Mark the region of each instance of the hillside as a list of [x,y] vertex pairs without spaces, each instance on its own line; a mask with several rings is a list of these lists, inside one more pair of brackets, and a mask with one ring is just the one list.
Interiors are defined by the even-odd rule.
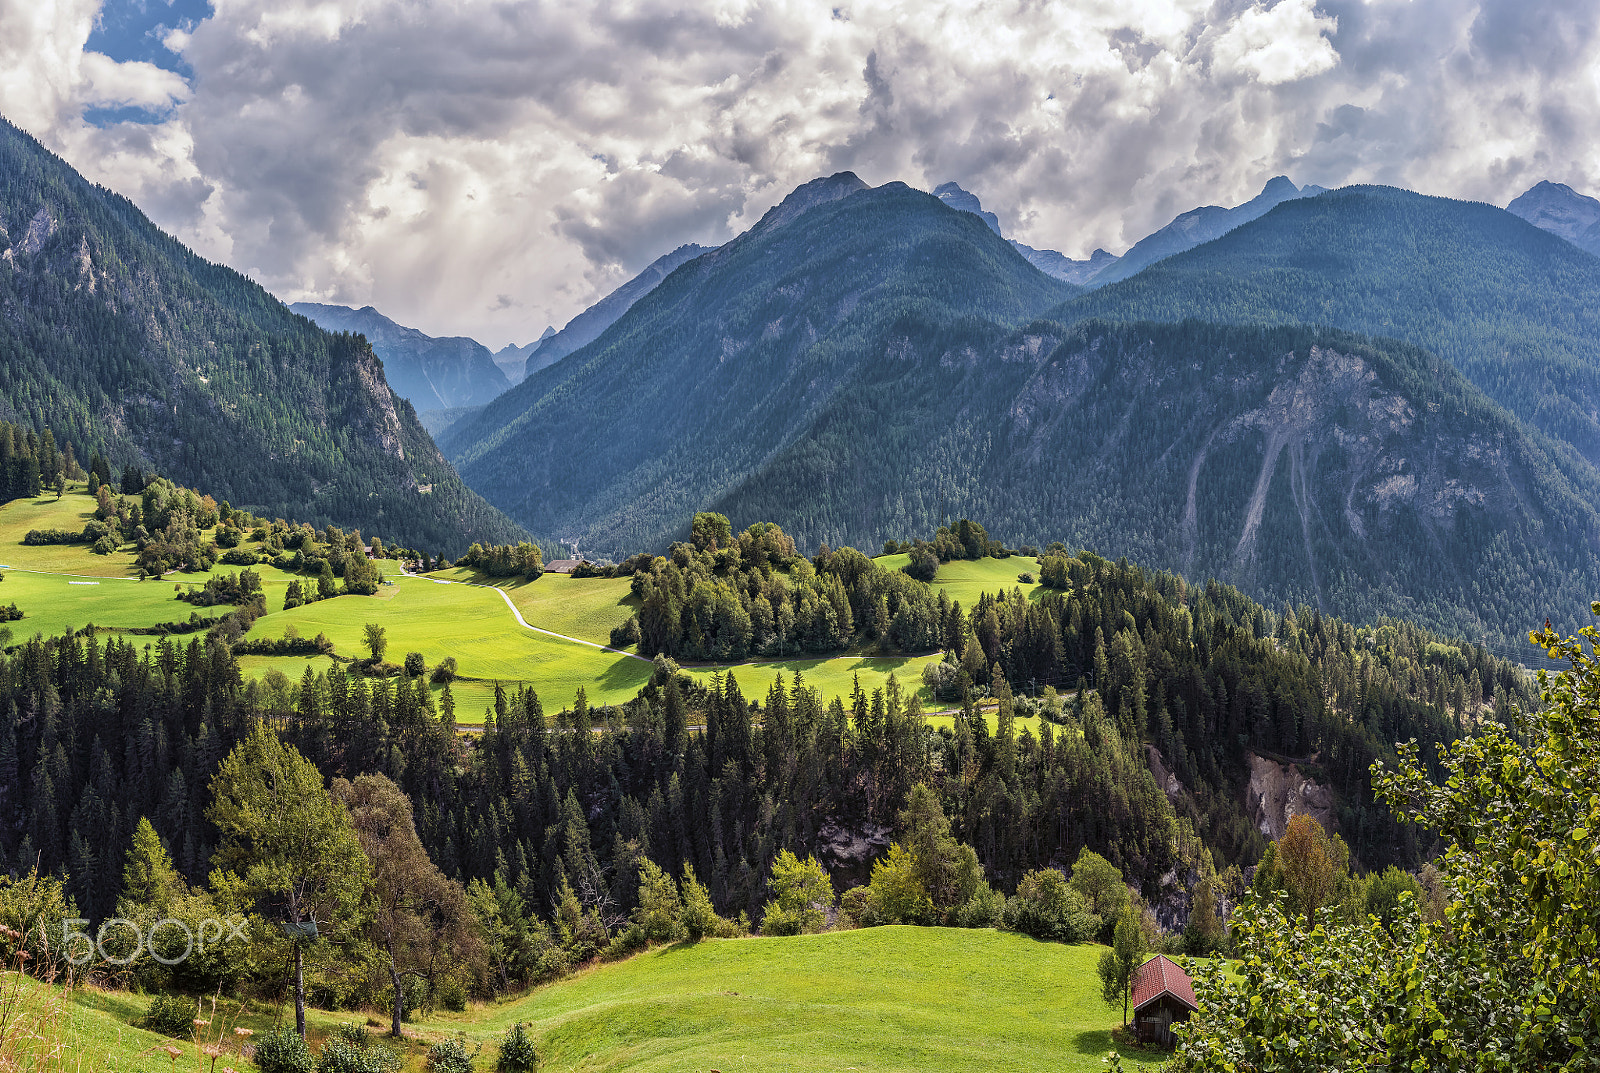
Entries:
[[1545,449],[1447,366],[1412,348],[1311,331],[1090,323],[1069,330],[1042,323],[1015,333],[909,334],[885,341],[883,354],[907,349],[920,357],[908,365],[881,356],[815,420],[808,437],[721,496],[715,507],[735,518],[769,517],[819,540],[863,546],[900,531],[916,532],[935,511],[978,517],[1012,541],[1040,544],[1056,539],[1199,577],[1222,577],[1273,606],[1304,602],[1358,621],[1398,613],[1450,633],[1512,639],[1544,616],[1576,625],[1600,583],[1595,563],[1600,487],[1584,464]]
[[352,336],[325,333],[239,273],[203,260],[158,229],[128,200],[89,183],[26,134],[0,119],[0,415],[42,429],[48,426],[86,462],[93,449],[109,455],[116,469],[137,464],[256,512],[374,530],[405,544],[458,552],[472,539],[515,540],[520,530],[465,487],[418,423],[412,405],[393,396],[372,350]]
[[1387,188],[1355,187],[1289,202],[1212,242],[1166,260],[1125,281],[1078,298],[1050,315],[1065,322],[1094,317],[1175,321],[1190,318],[1230,323],[1317,324],[1410,341],[1447,359],[1488,395],[1531,427],[1570,444],[1593,464],[1600,459],[1600,260],[1502,209]]
[[576,316],[558,332],[547,331],[538,342],[527,349],[523,374],[517,382],[552,364],[596,339],[642,298],[649,293],[679,266],[711,249],[690,242],[658,258],[633,278]]
[[416,329],[401,326],[369,305],[358,310],[345,306],[302,302],[292,304],[289,308],[331,332],[347,332],[364,335],[383,365],[386,379],[394,393],[410,401],[419,412],[483,405],[507,389],[511,384],[486,347],[467,337],[431,337]]
[[[1100,1070],[1120,1014],[1101,1003],[1094,963],[1103,947],[1051,944],[990,930],[927,929],[901,926],[791,938],[724,940],[664,948],[548,986],[514,1002],[428,1023],[424,1030],[465,1030],[470,1040],[494,1041],[519,1020],[533,1028],[546,1070],[753,1070],[968,1071]],[[1126,1069],[1155,1063],[1155,1055],[1124,1057]]]
[[[1035,272],[978,217],[895,186],[855,194],[750,234],[681,270],[588,350],[525,383],[444,436],[469,481],[515,516],[597,554],[619,557],[673,540],[696,508],[718,510],[740,526],[773,520],[811,549],[822,543],[872,549],[966,515],[1012,543],[1064,542],[1199,577],[1222,577],[1273,606],[1300,601],[1358,621],[1403,614],[1447,633],[1511,641],[1544,616],[1575,626],[1600,584],[1595,561],[1600,480],[1591,466],[1532,435],[1447,365],[1410,346],[1306,329],[1035,324],[1015,329],[1054,282]],[[1285,217],[1341,204],[1340,194],[1293,201],[1224,239],[1113,287],[1063,304],[1052,315],[1068,320],[1096,307],[1142,309],[1128,295],[1164,302],[1182,265]],[[1531,241],[1592,258],[1502,212],[1482,207]],[[1273,292],[1233,286],[1218,272],[1199,277],[1223,295]],[[1217,315],[1246,318],[1254,306],[1225,306]]]
[[[442,442],[473,487],[545,536],[581,538],[585,553],[618,556],[662,546],[685,527],[693,511],[731,492],[769,459],[803,442],[818,415],[856,390],[857,370],[878,360],[877,345],[897,323],[964,324],[975,317],[1006,324],[1023,321],[1075,290],[1038,272],[979,219],[898,183],[871,190],[849,173],[802,186],[742,237],[681,267],[589,347],[530,377],[475,416],[448,429]],[[909,370],[919,357],[907,350],[894,367]],[[810,541],[821,534],[802,525],[796,531]]]
[[[499,1041],[519,1021],[531,1028],[544,1070],[620,1071],[856,1068],[861,1071],[969,1070],[977,1052],[993,1070],[1098,1070],[1120,1016],[1100,1001],[1094,962],[1103,947],[1042,943],[1010,933],[898,926],[814,936],[721,940],[660,948],[514,998],[408,1025],[402,1070],[423,1073],[427,1044],[464,1033],[471,1046],[484,1045],[476,1068],[493,1069]],[[18,1004],[23,1024],[45,1023],[52,1036],[93,1067],[136,1073],[163,1073],[175,1067],[165,1050],[174,1040],[133,1026],[150,1005],[150,996],[86,988],[67,994],[31,981],[20,981]],[[283,1011],[256,1002],[243,1014],[226,1001],[217,1008],[224,1063],[256,1068],[238,1059],[234,1025],[261,1033],[281,1022]],[[363,1014],[308,1009],[308,1033],[314,1046]],[[1128,1055],[1126,1069],[1155,1063],[1154,1055]],[[196,1057],[193,1043],[178,1044],[184,1066]]]
[[1322,187],[1308,186],[1302,190],[1286,177],[1278,176],[1269,181],[1255,198],[1236,207],[1203,206],[1182,213],[1165,226],[1135,243],[1126,253],[1099,268],[1086,282],[1093,286],[1101,286],[1134,276],[1156,262],[1217,238],[1263,215],[1284,201],[1314,196],[1323,192]]

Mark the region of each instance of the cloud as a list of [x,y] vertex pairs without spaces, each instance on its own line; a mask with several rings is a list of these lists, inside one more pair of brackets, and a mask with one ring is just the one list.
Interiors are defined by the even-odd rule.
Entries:
[[[367,304],[434,334],[471,334],[492,345],[534,339],[681,242],[719,243],[746,227],[798,183],[848,167],[873,184],[899,179],[927,188],[951,178],[976,191],[1017,238],[1074,255],[1124,247],[1193,205],[1239,203],[1279,172],[1305,183],[1387,182],[1502,203],[1543,176],[1600,192],[1600,83],[1596,12],[1578,0],[940,0],[603,0],[218,0],[211,16],[167,37],[192,78],[99,56],[84,47],[98,8],[95,0],[0,0],[0,109],[94,178],[122,190],[200,251],[250,273],[283,297]],[[143,108],[149,122],[86,123],[86,110],[111,103]]]
[[1327,36],[1337,30],[1337,19],[1317,14],[1310,0],[1281,0],[1274,6],[1256,5],[1238,15],[1219,38],[1213,52],[1219,68],[1237,70],[1268,86],[1297,81],[1325,72],[1337,64],[1338,56]]

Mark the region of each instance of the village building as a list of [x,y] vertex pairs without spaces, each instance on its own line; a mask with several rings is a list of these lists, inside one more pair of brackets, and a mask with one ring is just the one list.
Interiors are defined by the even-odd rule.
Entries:
[[1151,1043],[1169,1047],[1177,1043],[1171,1026],[1184,1022],[1198,1009],[1190,979],[1183,969],[1163,955],[1157,955],[1144,963],[1135,973],[1132,989],[1133,1023],[1136,1036],[1141,1043]]
[[552,573],[569,574],[580,565],[581,560],[565,559],[558,559],[545,564],[544,568],[545,572]]

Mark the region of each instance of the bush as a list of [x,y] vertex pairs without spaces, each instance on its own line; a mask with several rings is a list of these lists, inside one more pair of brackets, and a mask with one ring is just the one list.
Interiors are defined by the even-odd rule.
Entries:
[[419,652],[408,652],[404,658],[403,666],[405,675],[410,678],[418,678],[425,674],[426,668],[424,656]]
[[436,996],[438,1005],[443,1009],[450,1012],[465,1012],[468,996],[466,987],[459,978],[452,976],[446,976],[440,983],[437,989]]
[[979,928],[996,927],[1001,923],[1005,908],[1006,898],[983,881],[966,903],[957,911],[956,920],[959,926],[967,928]]
[[930,548],[920,543],[910,552],[910,562],[902,568],[903,572],[915,579],[925,582],[931,582],[936,574],[939,564],[938,558]]
[[1008,927],[1040,939],[1073,943],[1088,941],[1100,931],[1101,919],[1089,911],[1087,903],[1079,891],[1070,886],[1065,875],[1057,869],[1046,868],[1027,873],[1018,886],[1017,893],[1006,905],[1004,921]]
[[496,1066],[497,1073],[531,1073],[537,1068],[538,1058],[532,1037],[520,1022],[509,1030],[500,1045]]
[[254,1061],[263,1073],[316,1073],[317,1064],[309,1048],[292,1026],[283,1026],[255,1037],[255,1052]]
[[481,1047],[468,1053],[464,1039],[456,1039],[435,1044],[429,1050],[426,1061],[426,1068],[432,1073],[474,1073],[474,1060]]
[[1034,583],[1034,574],[1027,572],[1022,572],[1017,575],[1018,582],[1025,585],[1030,585]]
[[91,549],[94,553],[102,555],[109,555],[115,552],[118,546],[115,540],[108,534],[100,537],[96,540]]
[[433,684],[446,684],[457,679],[457,663],[454,657],[448,657],[434,667],[430,677]]
[[[363,1026],[344,1025],[339,1034],[326,1042],[316,1064],[315,1073],[397,1073],[402,1063],[400,1056],[388,1048],[369,1045]],[[352,1028],[359,1030],[360,1042],[353,1042],[343,1030]]]
[[177,995],[160,995],[152,1003],[146,1015],[139,1023],[139,1027],[166,1035],[182,1039],[191,1039],[195,1028],[194,1021],[198,1015],[196,1003],[185,997]]
[[27,531],[22,542],[25,546],[36,546],[84,543],[86,539],[81,531],[59,530],[35,530]]
[[259,564],[261,557],[255,552],[249,549],[235,547],[223,553],[220,560],[223,564],[249,567]]

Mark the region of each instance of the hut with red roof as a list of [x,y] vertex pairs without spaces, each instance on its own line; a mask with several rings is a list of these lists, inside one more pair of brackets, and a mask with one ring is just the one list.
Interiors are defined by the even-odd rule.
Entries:
[[1183,969],[1163,955],[1156,955],[1141,965],[1134,975],[1131,998],[1135,1034],[1140,1042],[1171,1046],[1176,1042],[1172,1030],[1174,1024],[1184,1022],[1198,1009],[1190,979]]

